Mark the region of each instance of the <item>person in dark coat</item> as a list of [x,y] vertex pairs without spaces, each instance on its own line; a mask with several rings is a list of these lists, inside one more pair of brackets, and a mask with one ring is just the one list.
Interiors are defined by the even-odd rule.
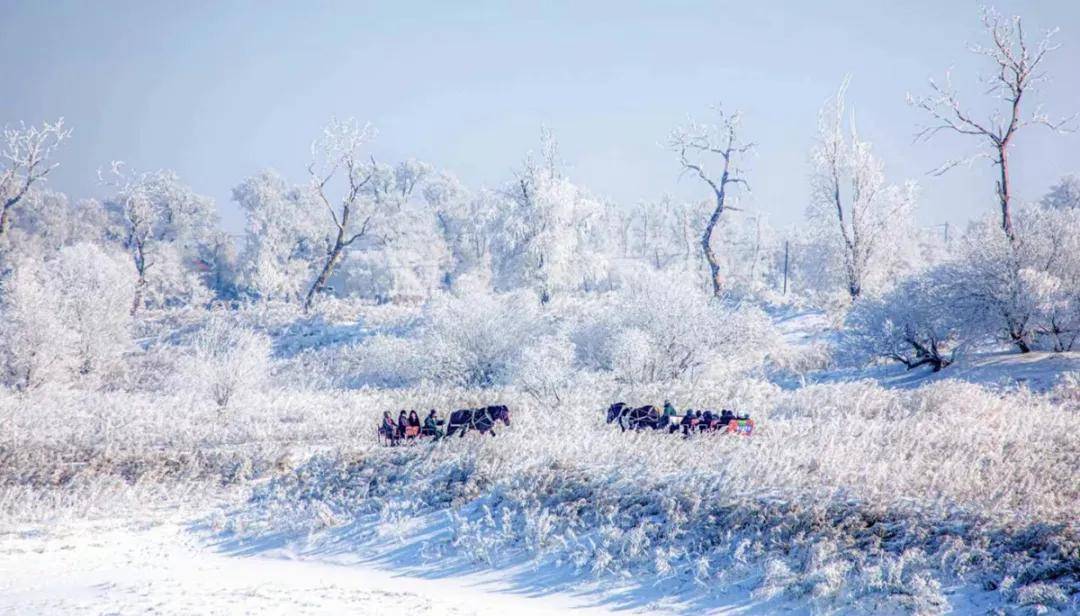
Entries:
[[702,430],[707,430],[711,428],[712,423],[715,418],[710,408],[704,411],[702,418]]
[[422,434],[432,436],[434,436],[436,441],[443,437],[443,432],[439,425],[440,421],[437,417],[436,410],[432,408],[426,417],[422,429]]
[[410,432],[415,434],[419,436],[421,424],[418,414],[415,410],[410,410],[407,420],[407,425],[409,429],[410,427]]
[[733,420],[735,419],[735,416],[730,409],[723,409],[720,418],[721,425],[725,427]]
[[388,439],[391,445],[396,444],[397,438],[397,427],[389,411],[384,411],[382,422],[380,426],[379,431],[384,437]]
[[692,410],[688,409],[682,418],[679,425],[680,425],[685,436],[689,436],[691,430],[694,424],[695,416]]
[[397,423],[398,433],[399,438],[404,438],[405,434],[405,430],[408,424],[407,419],[406,410],[401,410],[399,414]]

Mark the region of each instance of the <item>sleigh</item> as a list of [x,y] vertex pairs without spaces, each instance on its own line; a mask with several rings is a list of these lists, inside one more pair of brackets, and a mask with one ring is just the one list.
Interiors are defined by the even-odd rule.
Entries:
[[377,438],[380,445],[389,446],[403,444],[410,444],[431,438],[431,435],[423,434],[420,426],[407,426],[404,432],[404,436],[399,436],[396,430],[392,432],[383,427],[379,427],[377,431]]
[[744,419],[735,419],[728,421],[725,432],[729,434],[735,434],[748,437],[751,436],[754,430],[754,420],[748,418]]

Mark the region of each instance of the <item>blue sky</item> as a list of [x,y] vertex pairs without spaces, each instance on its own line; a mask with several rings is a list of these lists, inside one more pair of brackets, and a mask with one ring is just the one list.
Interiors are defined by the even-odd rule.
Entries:
[[[445,2],[0,2],[0,125],[65,117],[75,129],[51,185],[77,196],[101,195],[95,170],[118,158],[139,169],[173,168],[198,191],[216,198],[230,230],[243,225],[229,198],[231,187],[263,168],[274,168],[296,183],[303,181],[309,143],[331,115],[369,120],[381,131],[372,152],[386,162],[414,156],[450,170],[473,186],[500,184],[536,142],[541,124],[554,129],[572,178],[601,196],[626,204],[663,195],[705,197],[700,186],[679,177],[674,158],[659,145],[673,125],[717,102],[745,111],[747,136],[761,145],[748,166],[753,191],[744,202],[782,225],[800,220],[805,210],[809,169],[807,162],[819,107],[849,72],[853,79],[848,99],[856,111],[861,133],[873,142],[894,182],[913,177],[922,184],[921,217],[924,223],[961,222],[993,207],[993,178],[985,163],[938,178],[925,175],[936,165],[975,146],[970,140],[944,133],[929,145],[912,143],[921,115],[905,103],[906,92],[924,93],[926,81],[951,67],[973,106],[987,110],[990,102],[977,96],[976,71],[986,66],[966,50],[968,42],[982,41],[977,3],[964,1],[652,2],[455,3]],[[1046,64],[1053,78],[1038,96],[1050,113],[1080,112],[1080,1],[997,2],[1001,11],[1022,13],[1030,30],[1058,26],[1063,47]],[[1080,135],[1058,136],[1036,129],[1018,139],[1015,155],[1016,187],[1020,198],[1037,199],[1061,174],[1080,173]]]

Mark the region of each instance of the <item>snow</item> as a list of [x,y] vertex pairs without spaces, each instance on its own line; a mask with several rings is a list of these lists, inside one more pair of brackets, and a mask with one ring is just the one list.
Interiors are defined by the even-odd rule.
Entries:
[[875,380],[884,387],[910,389],[945,380],[954,380],[977,384],[999,391],[1008,391],[1023,387],[1036,392],[1047,392],[1060,382],[1062,375],[1080,370],[1080,352],[1053,353],[1039,352],[1020,354],[1013,352],[977,354],[965,357],[943,370],[935,373],[927,366],[908,370],[898,363],[866,368],[823,371],[813,375],[807,380],[820,383],[839,382],[871,378]]
[[217,551],[177,521],[142,525],[123,520],[74,523],[58,529],[9,531],[0,543],[0,614],[320,614],[368,614],[527,615],[569,611],[582,615],[611,613],[606,609],[589,605],[583,598],[557,594],[538,596],[499,591],[494,581],[476,576],[449,576],[438,578],[407,576],[366,564],[301,559],[288,550],[271,551],[263,555],[246,556]]

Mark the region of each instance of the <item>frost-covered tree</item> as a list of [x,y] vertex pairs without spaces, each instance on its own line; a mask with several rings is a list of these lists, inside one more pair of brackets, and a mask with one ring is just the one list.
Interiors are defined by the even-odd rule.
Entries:
[[1080,321],[1077,305],[1080,283],[1080,241],[1075,231],[1080,223],[1080,215],[1076,210],[1030,207],[1015,212],[1014,239],[1010,241],[1002,229],[986,220],[973,224],[959,243],[956,259],[940,267],[948,280],[949,310],[962,317],[973,327],[980,329],[985,337],[1008,343],[1025,353],[1044,345],[1051,349],[1068,350],[1075,342]]
[[1028,126],[1039,125],[1058,131],[1066,129],[1070,119],[1053,120],[1039,108],[1026,116],[1022,108],[1027,94],[1048,78],[1041,65],[1048,54],[1059,47],[1052,39],[1057,30],[1051,30],[1034,43],[1027,38],[1019,16],[1005,17],[991,9],[983,9],[982,22],[991,40],[991,45],[973,47],[974,52],[989,59],[993,67],[993,74],[984,80],[987,84],[986,92],[1003,104],[984,119],[975,111],[962,105],[947,73],[944,85],[930,79],[931,94],[917,98],[908,94],[908,102],[929,114],[933,122],[918,133],[918,138],[929,139],[943,130],[978,138],[987,149],[963,161],[949,161],[937,170],[940,174],[959,164],[988,157],[997,170],[996,191],[1000,213],[1000,226],[1011,242],[1015,240],[1009,154],[1017,133]]
[[14,254],[38,256],[44,258],[64,247],[84,242],[102,244],[107,242],[108,220],[107,212],[101,203],[93,199],[70,200],[67,195],[56,191],[35,189],[30,191],[13,209],[14,214],[8,233],[8,245]]
[[203,248],[197,265],[203,272],[203,281],[219,299],[236,299],[240,292],[240,257],[237,250],[237,246],[230,234],[223,231],[216,231],[211,234]]
[[749,188],[740,165],[740,159],[755,147],[753,143],[745,141],[741,135],[741,114],[737,112],[729,113],[716,107],[717,121],[716,125],[702,124],[692,120],[672,131],[667,144],[678,156],[683,174],[691,173],[710,188],[714,201],[713,210],[706,223],[700,241],[701,247],[709,266],[714,295],[720,296],[724,285],[720,261],[714,243],[715,231],[725,211],[736,209],[729,202],[729,191],[737,185]]
[[334,279],[334,285],[341,295],[352,295],[381,302],[400,301],[421,301],[428,298],[444,281],[450,257],[442,236],[439,232],[436,220],[431,211],[410,202],[389,215],[379,242],[355,247]]
[[380,301],[423,300],[439,285],[448,261],[447,248],[439,231],[436,213],[414,196],[432,173],[430,165],[412,159],[394,166],[372,163],[373,175],[362,191],[376,207],[377,219],[373,222],[372,232],[350,248],[346,266],[334,280],[334,285],[342,295],[354,295]]
[[1021,245],[1019,252],[1023,287],[1030,296],[1032,304],[1036,347],[1057,351],[1068,351],[1074,349],[1080,337],[1080,231],[1080,208],[1035,206],[1021,210],[1017,222],[1017,232]]
[[71,362],[69,351],[74,339],[73,333],[65,324],[57,307],[58,299],[56,289],[45,284],[42,263],[25,258],[14,266],[13,271],[4,279],[0,307],[0,363],[2,367],[4,384],[20,390],[32,389],[50,380],[60,380],[68,373]]
[[861,298],[847,316],[844,342],[845,352],[855,354],[861,358],[880,357],[900,362],[910,369],[929,364],[936,373],[953,362],[970,332],[962,317],[953,310],[950,301],[950,282],[943,270],[933,270],[927,273],[910,277],[879,298]]
[[240,285],[246,292],[260,298],[300,302],[316,274],[316,269],[327,248],[323,228],[319,223],[322,205],[312,198],[310,191],[289,187],[281,177],[274,172],[266,171],[249,178],[233,189],[233,199],[244,211],[247,220],[239,275]]
[[1069,175],[1064,177],[1056,184],[1051,189],[1042,199],[1041,204],[1046,207],[1060,209],[1068,208],[1075,209],[1080,209],[1080,177],[1073,175]]
[[131,173],[125,171],[122,163],[114,162],[108,175],[102,174],[102,180],[115,187],[116,193],[106,203],[112,222],[112,234],[129,254],[135,269],[137,285],[132,310],[133,314],[143,307],[156,308],[204,303],[211,297],[199,265],[212,238],[219,218],[213,200],[195,193],[171,171]]
[[915,205],[915,185],[910,182],[902,186],[887,185],[884,173],[884,165],[873,153],[870,143],[860,138],[852,118],[845,127],[845,94],[848,83],[846,79],[837,94],[820,112],[818,140],[810,155],[813,165],[810,218],[819,229],[826,244],[839,254],[846,290],[852,300],[857,299],[868,283],[883,278],[880,274],[898,254],[897,248],[906,240],[913,240],[913,212]]
[[30,192],[34,185],[45,180],[47,176],[59,164],[51,162],[51,158],[60,144],[70,137],[71,129],[65,128],[63,118],[53,123],[43,123],[40,127],[20,125],[16,128],[5,128],[3,132],[3,141],[0,145],[0,242],[4,241],[9,230],[13,210]]
[[490,257],[491,239],[494,229],[494,222],[502,197],[497,193],[485,190],[474,193],[470,191],[454,176],[444,171],[433,175],[425,184],[423,191],[424,199],[434,216],[443,241],[450,253],[450,263],[445,273],[444,283],[449,286],[459,277],[485,265],[485,261]]
[[130,309],[135,293],[135,279],[130,262],[121,255],[109,252],[93,244],[83,243],[61,248],[53,257],[43,262],[28,258],[20,262],[4,285],[1,313],[2,317],[0,351],[7,382],[21,389],[33,388],[49,380],[62,381],[72,376],[103,375],[116,367],[121,357],[130,348],[132,336]]
[[[304,309],[309,310],[316,295],[323,291],[348,247],[368,234],[378,210],[381,191],[380,181],[385,182],[385,171],[380,178],[380,170],[372,159],[370,164],[363,158],[362,147],[373,137],[373,129],[368,125],[360,126],[353,118],[342,122],[333,119],[324,129],[323,135],[311,145],[312,160],[308,167],[311,191],[324,207],[332,223],[330,233],[332,237],[318,273],[305,296]],[[343,180],[340,198],[331,197],[331,191],[336,178]],[[365,191],[369,183],[373,185],[371,190]]]
[[76,362],[75,368],[79,374],[100,373],[114,367],[121,357],[131,346],[132,330],[130,310],[136,291],[136,281],[131,263],[120,254],[110,252],[88,242],[62,248],[54,259],[48,263],[45,272],[47,285],[55,286],[63,321],[74,335],[72,354]]
[[525,287],[534,289],[544,303],[559,291],[586,290],[600,285],[608,273],[603,220],[604,205],[560,174],[555,153],[555,145],[550,133],[545,131],[542,135],[542,161],[528,156],[516,180],[505,189],[495,217],[491,239],[493,272],[497,289],[504,290]]
[[972,225],[960,242],[957,259],[943,266],[943,275],[951,281],[949,309],[965,316],[974,328],[983,330],[988,337],[1004,340],[1014,345],[1022,352],[1030,352],[1034,330],[1032,298],[1025,287],[1021,261],[1014,252],[1009,237],[1000,226],[981,221]]

